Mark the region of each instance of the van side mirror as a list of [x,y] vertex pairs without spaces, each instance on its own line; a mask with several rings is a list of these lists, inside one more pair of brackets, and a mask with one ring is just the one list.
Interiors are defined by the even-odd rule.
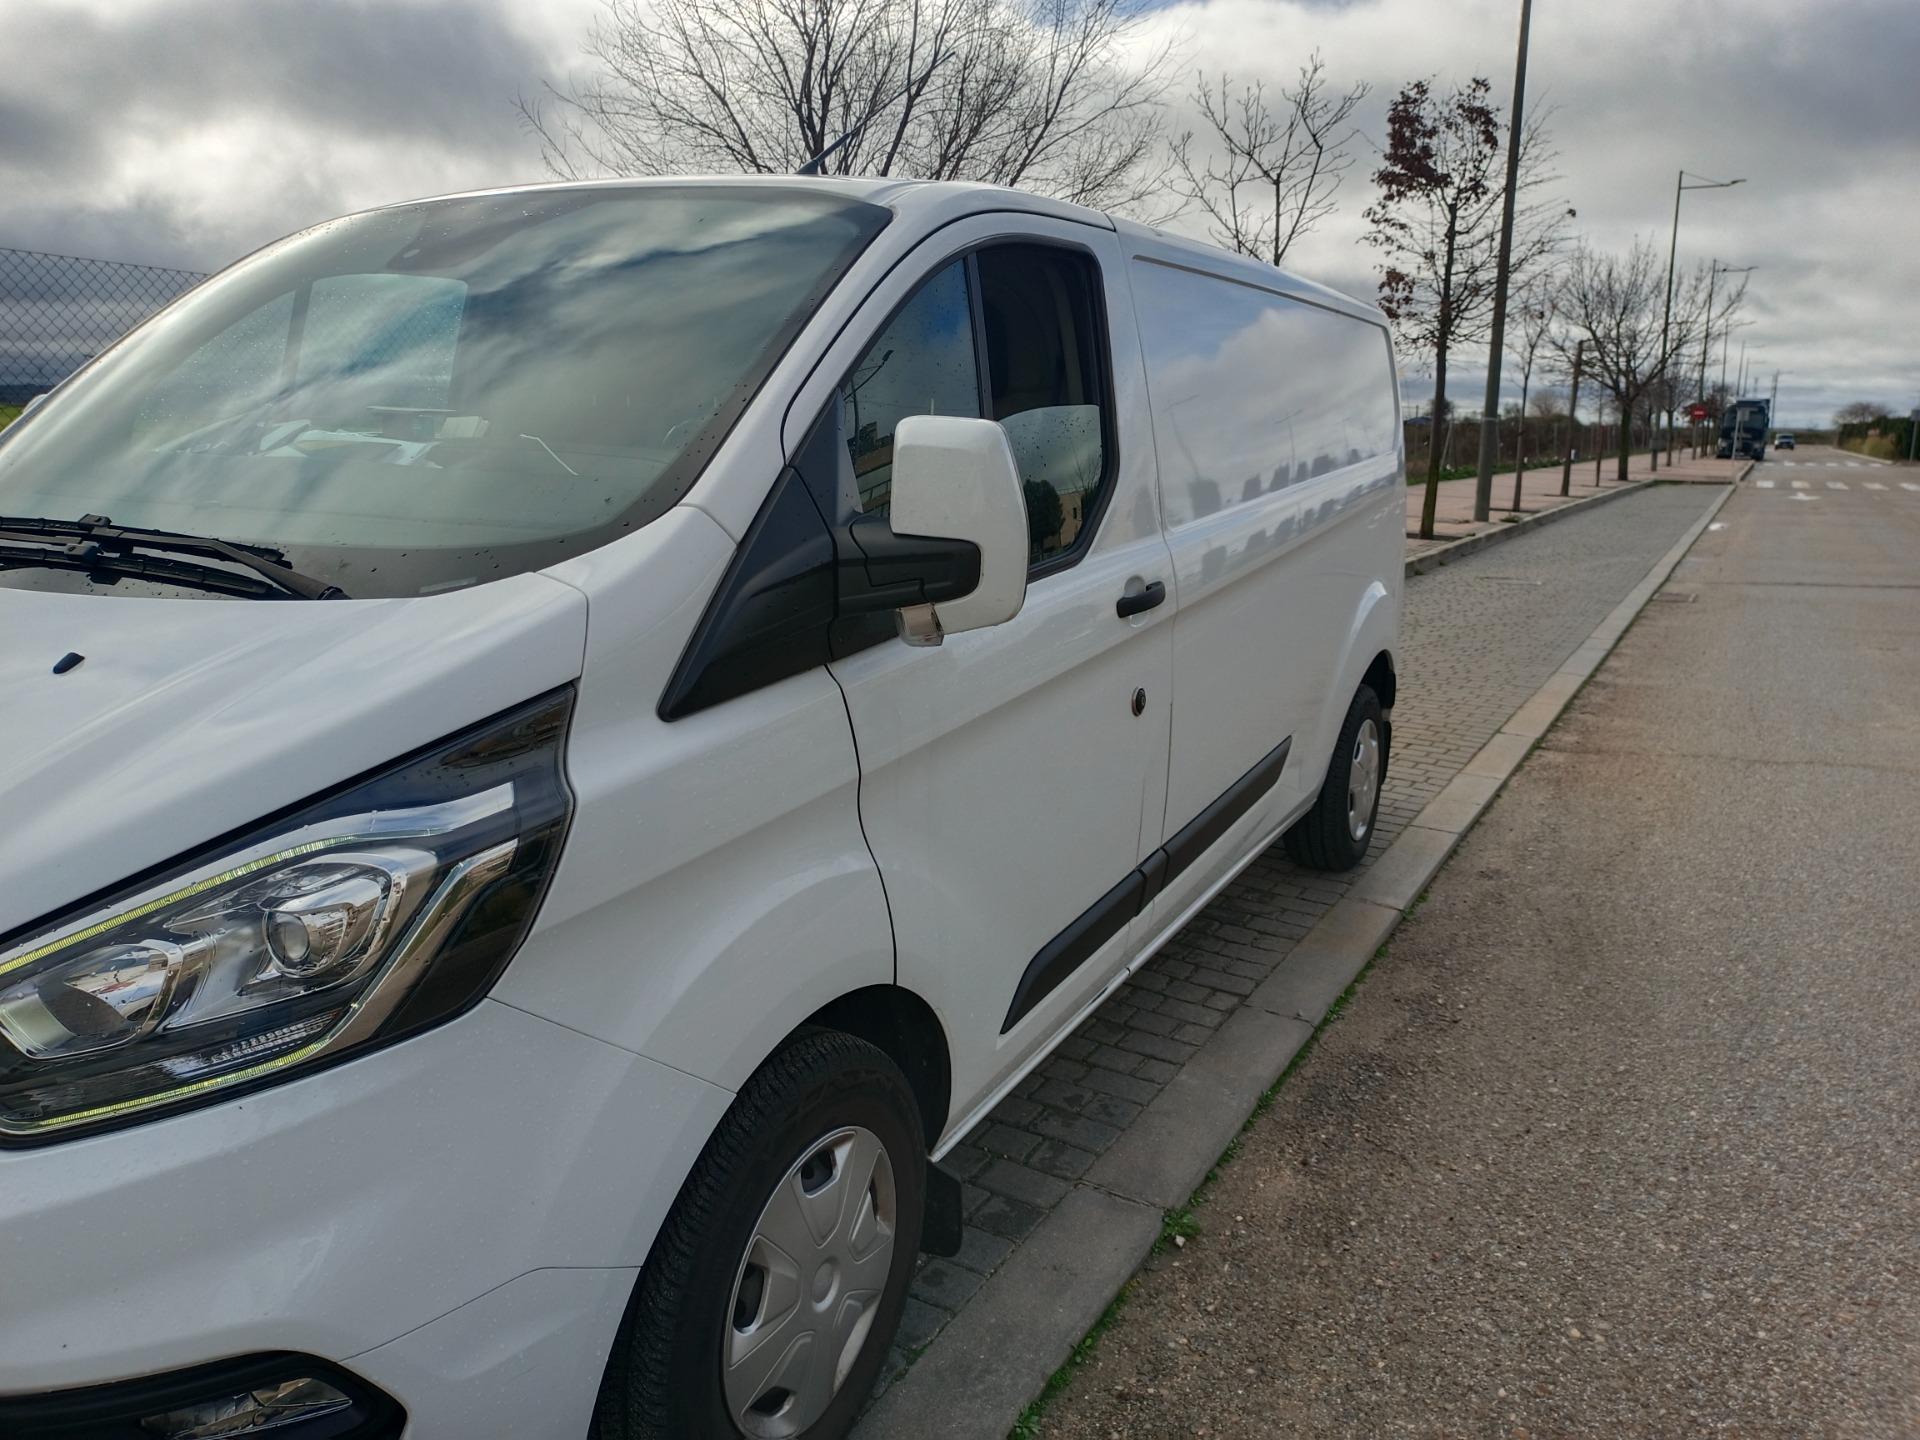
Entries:
[[911,416],[899,422],[893,439],[889,525],[895,535],[967,542],[978,549],[978,582],[962,594],[900,609],[900,634],[912,644],[938,645],[944,635],[1001,624],[1017,615],[1024,603],[1029,547],[1027,509],[1017,466],[1004,429],[992,420],[939,416]]
[[22,418],[46,401],[50,392],[41,392],[29,398],[22,408],[17,418]]

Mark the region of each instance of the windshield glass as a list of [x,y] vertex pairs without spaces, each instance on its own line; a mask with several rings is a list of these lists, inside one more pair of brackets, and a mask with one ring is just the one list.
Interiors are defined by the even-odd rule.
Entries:
[[[654,186],[565,188],[424,202],[332,221],[272,246],[203,285],[131,335],[0,440],[0,515],[111,521],[276,546],[294,567],[361,597],[447,590],[554,563],[647,523],[682,496],[795,333],[888,216],[882,208],[799,187]],[[89,582],[71,573],[6,569],[0,583],[76,590]]]

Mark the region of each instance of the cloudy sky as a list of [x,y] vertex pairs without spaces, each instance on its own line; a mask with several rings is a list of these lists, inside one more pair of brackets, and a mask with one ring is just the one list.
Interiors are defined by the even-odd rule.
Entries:
[[[0,85],[0,245],[212,269],[275,236],[348,209],[451,189],[543,178],[537,149],[518,127],[513,96],[575,71],[596,0],[7,0],[7,44]],[[1764,387],[1778,368],[1784,424],[1822,423],[1842,401],[1868,397],[1902,412],[1920,400],[1920,0],[1536,0],[1528,100],[1552,106],[1562,189],[1592,244],[1623,248],[1638,234],[1665,244],[1676,169],[1749,182],[1729,191],[1687,195],[1680,256],[1754,266],[1745,339]],[[1190,67],[1283,83],[1316,47],[1336,81],[1373,85],[1362,128],[1377,143],[1386,96],[1409,78],[1490,76],[1503,96],[1510,86],[1518,0],[1185,0],[1154,11],[1147,41],[1178,44]],[[1373,255],[1358,243],[1371,156],[1364,153],[1340,198],[1341,212],[1288,256],[1290,267],[1356,293],[1371,294]],[[1454,396],[1471,404],[1471,369]]]

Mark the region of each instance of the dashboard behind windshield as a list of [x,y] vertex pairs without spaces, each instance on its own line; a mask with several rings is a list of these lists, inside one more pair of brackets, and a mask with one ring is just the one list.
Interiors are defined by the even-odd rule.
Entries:
[[[447,590],[554,563],[647,523],[682,496],[800,327],[888,217],[883,208],[799,187],[645,186],[562,188],[424,202],[337,220],[283,241],[216,277],[135,332],[0,442],[0,514],[72,519],[83,516],[277,546],[295,566],[361,597]],[[0,581],[71,588],[71,578],[10,569]]]

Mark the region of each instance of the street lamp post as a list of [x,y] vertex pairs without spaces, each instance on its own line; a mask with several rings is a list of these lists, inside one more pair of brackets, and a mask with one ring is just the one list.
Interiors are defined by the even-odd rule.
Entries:
[[1493,313],[1491,318],[1488,375],[1482,419],[1473,518],[1481,523],[1490,518],[1493,467],[1497,461],[1499,394],[1511,252],[1522,141],[1523,107],[1529,35],[1531,0],[1522,0],[1514,90],[1510,117],[1501,236],[1497,254]]
[[[1677,252],[1677,236],[1681,197],[1685,190],[1727,188],[1744,183],[1744,177],[1724,182],[1715,181],[1695,176],[1694,183],[1688,184],[1688,172],[1680,170],[1677,179],[1670,244],[1670,253],[1662,327],[1658,378],[1662,387],[1669,388],[1669,361],[1668,346]],[[1657,392],[1666,405],[1668,458],[1671,465],[1673,436],[1672,394]],[[1656,433],[1650,459],[1653,470],[1657,472],[1659,443],[1656,415]]]

